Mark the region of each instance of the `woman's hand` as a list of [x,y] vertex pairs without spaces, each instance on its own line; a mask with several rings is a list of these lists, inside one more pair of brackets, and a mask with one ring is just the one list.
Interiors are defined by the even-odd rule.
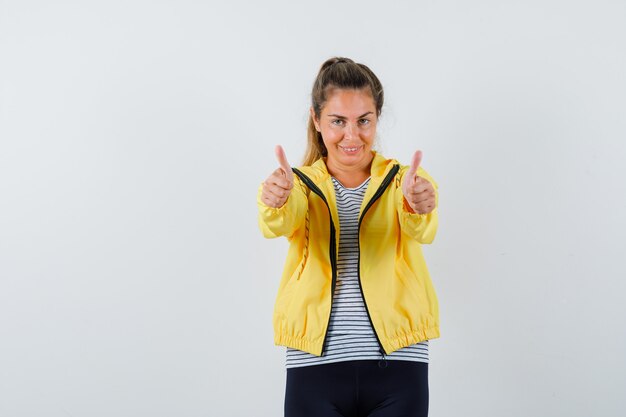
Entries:
[[422,151],[416,151],[413,156],[412,163],[403,180],[402,187],[405,203],[412,212],[422,214],[430,213],[435,207],[435,190],[431,183],[427,180],[416,175],[417,170],[421,162],[422,156]]
[[261,197],[262,202],[270,207],[278,208],[282,207],[287,200],[293,187],[293,172],[286,158],[283,148],[278,144],[275,149],[275,153],[280,166],[264,181]]

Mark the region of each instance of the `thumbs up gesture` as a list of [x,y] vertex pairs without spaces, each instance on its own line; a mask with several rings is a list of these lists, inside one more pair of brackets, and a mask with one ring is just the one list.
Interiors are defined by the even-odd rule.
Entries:
[[276,157],[279,163],[279,167],[264,181],[261,197],[262,202],[270,207],[279,208],[283,206],[287,200],[289,196],[294,183],[293,172],[286,158],[283,148],[278,144],[275,149]]
[[402,184],[402,189],[406,205],[415,213],[424,214],[430,213],[435,207],[435,192],[434,188],[430,182],[416,174],[422,158],[422,152],[418,150],[414,153],[411,165],[404,177]]

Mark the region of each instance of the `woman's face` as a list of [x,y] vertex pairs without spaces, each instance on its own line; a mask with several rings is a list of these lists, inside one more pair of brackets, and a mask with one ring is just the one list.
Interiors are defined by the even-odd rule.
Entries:
[[312,108],[311,112],[316,128],[321,134],[328,152],[326,162],[328,166],[344,170],[359,169],[368,169],[373,157],[371,151],[376,133],[377,117],[375,104],[369,88],[357,90],[353,89],[336,89],[329,92],[326,102],[321,111],[320,118],[316,118]]

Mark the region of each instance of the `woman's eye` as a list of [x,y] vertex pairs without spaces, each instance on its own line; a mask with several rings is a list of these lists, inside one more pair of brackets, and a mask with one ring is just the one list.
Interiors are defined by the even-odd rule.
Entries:
[[369,119],[361,119],[359,120],[360,124],[364,125],[369,123],[370,122]]
[[339,125],[339,126],[343,124],[343,120],[339,119],[336,119],[332,121],[333,124],[338,125]]

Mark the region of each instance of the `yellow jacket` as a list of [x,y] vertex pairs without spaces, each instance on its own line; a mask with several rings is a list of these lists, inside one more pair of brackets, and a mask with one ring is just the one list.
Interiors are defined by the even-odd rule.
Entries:
[[[359,213],[359,274],[362,293],[370,320],[382,350],[386,354],[418,342],[439,337],[439,316],[438,301],[422,253],[421,244],[433,242],[437,227],[437,208],[428,214],[411,213],[406,210],[401,186],[402,178],[408,168],[375,152],[371,167],[371,178]],[[337,274],[336,262],[338,253],[339,221],[333,184],[323,159],[319,159],[313,165],[294,168],[294,186],[286,203],[280,209],[266,206],[260,199],[262,184],[258,194],[259,224],[265,238],[286,236],[290,244],[274,308],[273,321],[276,345],[283,345],[321,356],[328,328]],[[431,182],[437,191],[437,183],[420,167],[417,174]]]

